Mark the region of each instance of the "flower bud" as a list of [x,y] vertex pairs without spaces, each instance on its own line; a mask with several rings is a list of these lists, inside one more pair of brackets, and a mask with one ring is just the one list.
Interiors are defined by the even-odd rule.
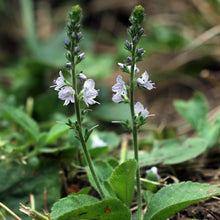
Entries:
[[69,68],[72,66],[71,62],[67,62],[66,65],[66,67],[70,67]]
[[65,38],[65,41],[66,45],[69,45],[70,43],[69,39],[67,38]]
[[128,56],[127,57],[127,62],[130,62],[128,63],[132,62],[132,58]]
[[85,53],[84,52],[80,54],[79,56],[80,62],[84,57]]

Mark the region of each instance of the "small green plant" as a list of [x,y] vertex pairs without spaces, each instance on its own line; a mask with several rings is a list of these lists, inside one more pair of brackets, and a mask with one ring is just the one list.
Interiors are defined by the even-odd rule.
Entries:
[[[21,110],[8,106],[4,107],[4,114],[12,119],[25,131],[25,135],[18,135],[21,143],[28,142],[16,150],[16,148],[8,143],[3,144],[4,154],[11,155],[16,152],[24,160],[29,160],[33,165],[37,164],[37,154],[42,153],[53,153],[72,149],[71,145],[58,148],[49,148],[50,145],[70,129],[70,139],[76,141],[75,137],[78,139],[76,152],[80,144],[84,157],[82,163],[85,167],[91,184],[97,191],[100,198],[90,196],[87,188],[56,201],[53,205],[50,214],[41,214],[34,209],[22,205],[20,210],[34,219],[53,220],[65,220],[90,219],[111,220],[115,219],[128,220],[132,219],[145,220],[164,220],[184,208],[196,202],[220,193],[220,189],[203,183],[183,182],[168,185],[160,189],[155,183],[159,183],[160,177],[155,166],[146,172],[146,179],[140,178],[140,167],[161,163],[168,164],[174,164],[186,161],[199,155],[209,148],[217,145],[220,132],[220,121],[218,116],[214,124],[209,124],[206,119],[207,109],[203,95],[196,95],[194,99],[188,102],[179,101],[174,104],[177,109],[199,134],[200,138],[176,139],[163,140],[154,142],[153,150],[149,153],[139,154],[138,131],[146,122],[149,116],[153,116],[140,102],[135,100],[135,89],[140,88],[151,90],[155,88],[155,84],[149,79],[149,75],[146,71],[139,76],[138,62],[142,61],[145,52],[143,48],[139,47],[139,43],[145,31],[141,26],[145,18],[144,8],[140,5],[135,7],[130,17],[131,25],[128,29],[129,40],[126,40],[124,45],[129,54],[123,63],[118,63],[120,69],[129,76],[129,85],[124,82],[120,74],[117,78],[117,82],[112,88],[113,93],[112,101],[116,103],[126,103],[130,111],[130,116],[127,120],[113,121],[119,123],[132,134],[133,152],[125,156],[129,157],[120,164],[114,157],[103,160],[96,159],[108,150],[108,146],[118,144],[117,136],[94,131],[97,125],[88,127],[87,115],[90,111],[89,106],[100,103],[96,100],[100,91],[95,88],[95,82],[80,70],[78,65],[85,58],[85,53],[81,51],[79,43],[83,38],[80,25],[82,10],[78,5],[73,7],[69,15],[69,21],[66,27],[67,37],[65,41],[66,57],[67,61],[65,70],[59,72],[59,76],[54,82],[53,88],[58,92],[58,98],[64,101],[64,106],[74,103],[75,118],[68,119],[66,123],[58,123],[51,128],[49,132],[42,132],[37,123]],[[137,212],[133,213],[130,210],[133,200],[137,202]],[[144,213],[142,200],[145,199],[147,209]],[[18,167],[16,172],[22,173],[23,167]],[[48,171],[49,177],[53,178],[50,171],[44,169],[44,174]],[[27,176],[30,178],[31,169]],[[145,191],[142,186],[147,187]],[[17,182],[12,182],[10,186]],[[51,188],[51,183],[47,184]]]

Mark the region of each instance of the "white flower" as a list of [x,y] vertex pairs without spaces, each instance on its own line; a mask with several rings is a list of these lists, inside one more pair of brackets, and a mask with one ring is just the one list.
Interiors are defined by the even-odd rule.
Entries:
[[116,81],[118,82],[114,85],[113,84],[112,91],[116,93],[114,94],[113,95],[112,100],[117,103],[123,101],[128,98],[127,96],[127,92],[125,82],[123,81],[121,76],[119,74]]
[[55,87],[55,90],[58,91],[64,86],[65,86],[65,80],[63,76],[61,70],[59,73],[60,77],[58,77],[55,81],[54,79],[54,83],[55,85],[49,87]]
[[155,82],[154,84],[151,80],[147,80],[149,79],[149,76],[146,70],[142,75],[141,77],[137,78],[137,83],[149,90],[153,89],[155,84]]
[[160,174],[159,176],[157,167],[153,166],[155,167],[153,167],[145,172],[148,173],[152,172],[157,179],[158,181],[160,178]]
[[68,105],[71,101],[73,103],[75,102],[75,98],[74,97],[75,92],[72,87],[68,86],[66,86],[62,88],[61,89],[58,94],[59,99],[64,100],[65,100],[64,105]]
[[99,104],[98,102],[94,100],[98,95],[98,90],[95,89],[95,84],[94,80],[91,79],[87,79],[84,84],[84,90],[83,97],[84,101],[87,106],[92,105],[96,103]]
[[146,107],[145,109],[144,106],[139,102],[137,102],[134,107],[135,115],[138,116],[139,114],[144,117],[148,117],[149,116],[149,112]]

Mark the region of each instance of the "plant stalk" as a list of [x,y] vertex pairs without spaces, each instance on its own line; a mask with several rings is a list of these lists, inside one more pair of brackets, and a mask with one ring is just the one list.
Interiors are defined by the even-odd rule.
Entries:
[[135,86],[134,82],[135,68],[135,57],[136,45],[133,45],[132,54],[132,61],[130,79],[130,109],[132,121],[132,126],[133,142],[134,156],[137,162],[136,179],[137,192],[137,196],[138,202],[137,200],[138,206],[138,220],[141,220],[142,218],[142,207],[141,188],[140,175],[139,160],[138,151],[137,132],[137,128],[135,120],[134,101],[134,92]]
[[99,180],[96,174],[93,162],[87,148],[85,140],[83,136],[82,128],[82,124],[79,102],[78,97],[77,86],[77,82],[75,69],[75,65],[74,60],[75,62],[74,56],[72,56],[72,61],[73,59],[72,66],[72,73],[71,71],[72,83],[73,88],[75,91],[75,104],[74,106],[78,124],[77,129],[79,137],[83,150],[85,157],[93,178],[95,182],[96,186],[101,197],[101,198],[105,198],[105,195],[102,188]]

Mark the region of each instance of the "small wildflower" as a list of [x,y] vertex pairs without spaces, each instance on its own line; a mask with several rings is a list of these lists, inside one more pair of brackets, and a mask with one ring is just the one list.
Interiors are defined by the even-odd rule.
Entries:
[[76,36],[75,35],[75,32],[72,32],[72,37]]
[[58,91],[65,85],[65,80],[63,76],[61,70],[59,73],[60,77],[57,78],[57,80],[54,80],[54,83],[55,85],[49,87],[55,87],[55,90]]
[[127,92],[125,82],[123,81],[121,76],[119,75],[117,78],[117,82],[114,86],[113,84],[112,91],[117,93],[113,95],[112,100],[112,101],[117,103],[120,102],[121,102],[128,98],[127,96]]
[[151,172],[152,172],[159,182],[160,178],[160,174],[159,176],[157,167],[153,166],[155,167],[153,167],[145,172],[147,173],[147,174]]
[[92,105],[96,103],[99,104],[98,102],[94,100],[98,95],[98,90],[95,89],[95,84],[94,80],[91,79],[87,79],[84,84],[84,90],[83,97],[84,101],[87,106]]
[[138,116],[139,115],[143,117],[148,117],[149,116],[149,112],[146,107],[145,109],[144,106],[139,102],[137,102],[134,107],[135,115]]
[[155,84],[155,82],[154,84],[151,80],[147,80],[149,79],[149,76],[146,70],[141,76],[142,77],[137,78],[137,83],[149,90],[153,89]]
[[87,78],[85,74],[81,73],[79,75],[80,80],[81,79],[86,80]]
[[74,96],[75,92],[72,87],[68,86],[63,87],[59,92],[58,95],[59,99],[64,100],[65,100],[64,105],[68,105],[70,102],[73,103],[75,102],[75,100]]

